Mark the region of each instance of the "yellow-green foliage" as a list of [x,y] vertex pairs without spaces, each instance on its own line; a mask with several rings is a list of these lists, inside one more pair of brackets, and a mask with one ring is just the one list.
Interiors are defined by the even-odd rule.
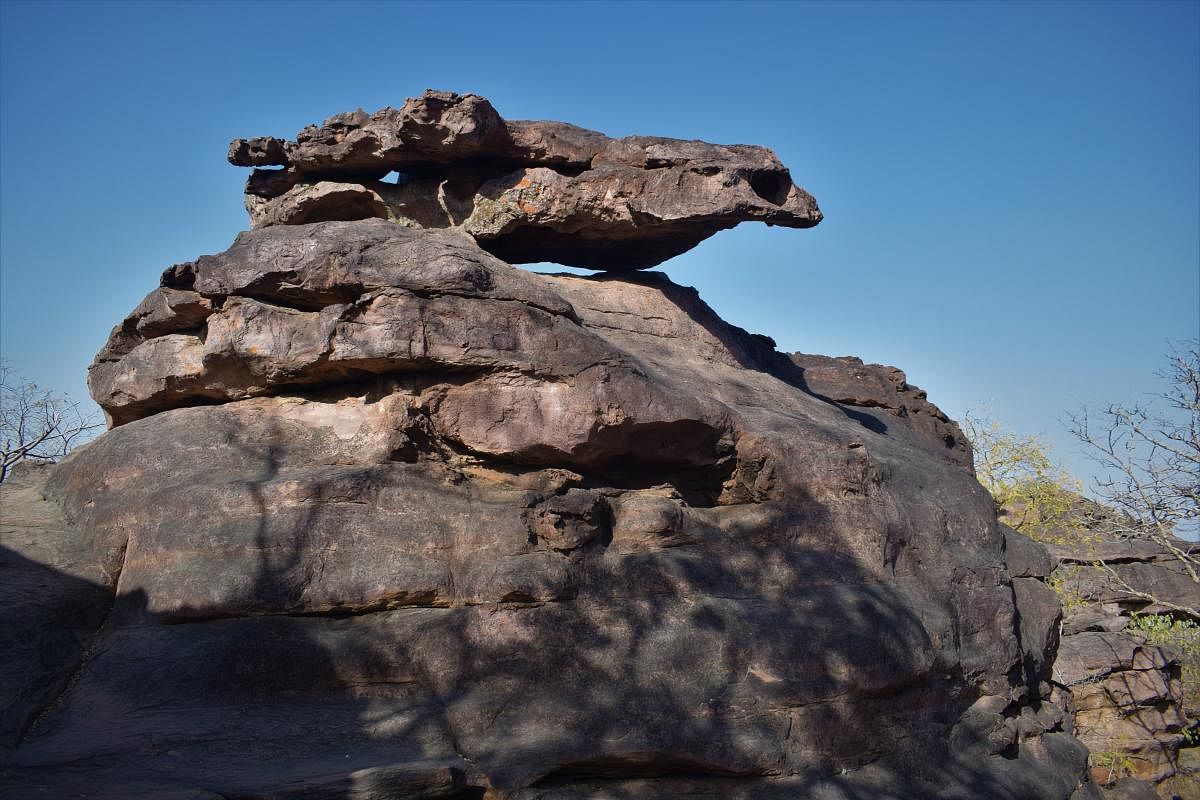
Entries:
[[976,474],[979,481],[992,495],[998,507],[1004,512],[1006,524],[1033,538],[1043,541],[1060,543],[1077,540],[1084,528],[1076,521],[1080,487],[1050,456],[1051,446],[1038,436],[1020,436],[1004,430],[998,423],[977,419],[968,415],[964,421],[964,429],[973,446]]
[[1057,568],[1048,579],[1047,583],[1058,595],[1063,608],[1064,615],[1068,615],[1074,611],[1086,605],[1090,602],[1086,596],[1070,588],[1068,584],[1080,571],[1082,567],[1078,565],[1068,565]]
[[1182,677],[1184,708],[1192,715],[1200,709],[1200,626],[1195,621],[1176,619],[1168,615],[1158,614],[1139,615],[1134,613],[1126,627],[1126,631],[1143,636],[1153,645],[1174,647],[1182,653]]
[[1110,784],[1124,777],[1133,775],[1136,766],[1132,758],[1126,754],[1111,750],[1093,752],[1089,754],[1089,766],[1094,769],[1098,768],[1107,772],[1107,776],[1102,776],[1102,783]]

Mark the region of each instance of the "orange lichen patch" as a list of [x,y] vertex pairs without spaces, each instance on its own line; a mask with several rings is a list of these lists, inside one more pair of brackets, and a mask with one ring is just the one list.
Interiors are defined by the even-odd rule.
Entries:
[[522,212],[526,214],[532,214],[536,212],[536,207],[535,205],[526,201],[519,201],[518,205]]
[[522,177],[515,186],[518,188],[525,188],[533,185],[528,177]]

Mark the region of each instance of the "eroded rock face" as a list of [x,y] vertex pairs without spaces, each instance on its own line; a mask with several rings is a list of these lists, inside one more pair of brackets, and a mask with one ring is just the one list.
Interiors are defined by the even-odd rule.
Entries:
[[[723,323],[692,292],[657,275],[591,279],[523,273],[485,253],[460,231],[418,231],[370,219],[267,228],[240,236],[231,251],[167,270],[163,283],[115,333],[93,368],[92,388],[118,427],[56,467],[42,490],[71,529],[90,532],[94,554],[122,552],[114,607],[68,695],[21,739],[11,771],[24,786],[111,783],[127,796],[200,786],[235,793],[269,792],[284,779],[318,787],[334,773],[363,796],[439,796],[473,788],[519,797],[593,797],[597,779],[628,781],[638,796],[675,796],[674,772],[735,781],[754,796],[793,796],[800,784],[835,794],[890,789],[899,797],[956,796],[982,785],[995,797],[1069,797],[1081,779],[1085,756],[1049,700],[1048,665],[1058,606],[996,522],[990,499],[939,439],[900,424],[892,408],[839,405],[811,394],[799,367],[764,340]],[[287,750],[263,771],[262,752]]]
[[1087,631],[1064,637],[1055,666],[1055,680],[1071,689],[1075,706],[1074,723],[1076,733],[1093,753],[1093,778],[1103,785],[1127,776],[1154,784],[1176,774],[1179,750],[1184,741],[1182,730],[1186,723],[1181,707],[1180,667],[1177,654],[1164,648],[1148,646],[1142,638],[1118,632]]
[[[486,99],[478,96],[429,91],[398,109],[341,114],[301,131],[293,142],[266,137],[233,141],[228,156],[233,165],[281,168],[253,171],[246,188],[247,206],[254,227],[377,217],[408,226],[461,228],[484,248],[511,263],[549,261],[606,271],[648,268],[687,250],[717,232],[748,220],[804,229],[822,220],[814,198],[794,185],[787,170],[767,148],[637,136],[616,139],[560,122],[505,122]],[[397,182],[380,180],[395,170],[401,174]]]
[[[30,796],[376,798],[905,798],[1093,798],[1083,745],[1073,736],[1050,681],[1061,607],[1045,582],[1047,555],[998,524],[991,498],[973,478],[955,427],[898,373],[778,353],[770,340],[723,323],[695,293],[654,272],[583,277],[526,273],[495,257],[502,248],[468,224],[480,203],[451,204],[443,183],[435,205],[412,193],[405,202],[429,217],[274,224],[240,235],[228,251],[174,266],[103,347],[88,380],[114,427],[55,467],[0,488],[0,502],[29,505],[25,535],[4,534],[1,564],[53,600],[29,618],[71,632],[63,642],[15,625],[22,646],[0,650],[1,675],[24,674],[4,723],[5,789]],[[503,123],[482,97],[429,95],[396,111],[341,116],[290,141],[235,142],[233,160],[287,170],[250,181],[283,197],[317,171],[376,194],[395,217],[394,196],[369,187],[379,169],[505,158],[512,169],[598,183],[609,169],[680,177],[714,154],[710,144],[610,139],[556,123]],[[744,202],[732,163],[771,164],[765,150],[728,147],[711,179],[729,182],[722,197],[688,183],[703,206]],[[646,231],[637,252],[655,254],[662,225],[642,219],[624,232],[586,223],[559,243],[595,238],[619,251]],[[291,196],[314,214],[342,188]],[[845,368],[871,385],[864,393],[833,391]],[[38,549],[36,532],[54,530],[70,548]],[[557,253],[552,239],[528,241],[541,260]]]
[[[1058,542],[1047,546],[1055,562],[1053,578],[1069,602],[1063,623],[1063,641],[1055,667],[1056,680],[1071,689],[1076,733],[1093,753],[1093,778],[1100,784],[1114,784],[1122,778],[1127,790],[1133,780],[1158,784],[1160,796],[1171,797],[1175,786],[1196,781],[1195,767],[1183,766],[1195,760],[1196,747],[1189,747],[1183,732],[1189,721],[1199,715],[1194,690],[1189,697],[1181,681],[1181,653],[1173,649],[1151,646],[1142,635],[1126,631],[1132,613],[1170,613],[1171,606],[1200,608],[1200,588],[1191,579],[1178,558],[1161,545],[1144,538],[1123,538],[1102,509],[1087,507],[1091,527],[1055,532]],[[1183,552],[1196,551],[1197,543],[1177,540],[1171,543]],[[1135,593],[1157,597],[1157,603]]]
[[803,371],[803,379],[808,390],[820,397],[846,406],[883,410],[920,435],[919,442],[926,445],[934,445],[934,451],[962,466],[974,475],[973,459],[970,444],[958,425],[927,399],[926,392],[909,384],[903,371],[895,367],[864,363],[857,357],[833,357],[794,353],[790,357]]

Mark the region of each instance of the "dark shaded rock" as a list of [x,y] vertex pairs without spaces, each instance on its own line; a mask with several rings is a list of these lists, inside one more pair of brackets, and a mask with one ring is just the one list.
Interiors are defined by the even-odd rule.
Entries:
[[[653,137],[610,138],[596,132],[557,122],[504,122],[484,97],[429,90],[398,109],[341,114],[301,131],[294,143],[265,138],[233,141],[229,161],[240,166],[284,166],[284,171],[255,170],[247,184],[247,208],[255,227],[371,217],[390,218],[401,224],[422,227],[461,227],[489,251],[512,263],[553,260],[574,266],[611,270],[648,268],[687,250],[717,232],[748,220],[804,229],[822,220],[814,198],[794,185],[788,171],[769,149],[745,145],[721,145]],[[381,183],[380,178],[397,169],[402,173],[400,184]]]
[[1159,800],[1159,796],[1153,785],[1144,781],[1134,778],[1124,777],[1110,787],[1105,787],[1104,796],[1106,800]]
[[0,489],[0,654],[0,755],[15,747],[39,715],[61,698],[107,612],[121,560],[121,550],[104,550],[88,532],[69,527],[58,506],[41,496],[50,467],[26,462],[14,467]]
[[1002,526],[1005,538],[1005,563],[1011,575],[1015,578],[1047,578],[1054,567],[1051,558],[1044,545],[1006,526]]
[[1028,678],[1032,686],[1038,681],[1049,678],[1059,644],[1058,632],[1062,616],[1062,608],[1057,594],[1041,580],[1033,578],[1013,577],[1013,589],[1018,618],[1021,647]]

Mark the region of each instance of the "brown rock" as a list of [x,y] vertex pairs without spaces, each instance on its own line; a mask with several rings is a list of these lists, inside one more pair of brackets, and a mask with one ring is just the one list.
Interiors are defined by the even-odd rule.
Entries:
[[247,206],[254,227],[265,227],[278,224],[291,224],[296,225],[319,221],[388,218],[388,207],[377,193],[360,184],[321,181],[314,184],[299,184],[266,203],[255,203]]
[[[168,271],[165,288],[210,302],[202,331],[145,338],[96,366],[92,383],[120,426],[59,465],[45,491],[68,523],[126,551],[102,654],[86,660],[66,700],[26,735],[14,758],[14,779],[62,789],[101,782],[136,797],[199,784],[224,794],[267,793],[272,785],[322,786],[323,774],[396,775],[397,797],[461,787],[528,793],[549,785],[586,795],[592,774],[634,780],[685,769],[691,775],[744,776],[765,796],[795,792],[782,773],[838,784],[840,772],[920,798],[959,785],[996,787],[997,796],[1065,798],[1076,785],[1077,746],[1055,740],[1056,715],[1033,708],[1057,620],[1040,581],[1007,577],[1005,536],[970,473],[928,448],[905,425],[882,430],[807,392],[795,364],[759,338],[721,322],[693,293],[656,275],[594,280],[511,271],[454,231],[419,231],[367,220],[267,228],[241,237],[230,251]],[[147,731],[186,766],[167,774],[139,743]],[[1006,698],[971,712],[957,698]],[[263,753],[286,751],[263,770]]]
[[[397,109],[341,114],[301,131],[294,143],[265,138],[233,141],[229,161],[240,166],[284,166],[284,171],[255,170],[247,184],[247,206],[254,227],[372,217],[389,218],[407,226],[463,228],[491,252],[513,263],[550,260],[595,269],[624,270],[650,267],[687,250],[717,232],[748,220],[802,229],[816,225],[822,216],[812,197],[794,185],[789,173],[769,149],[744,145],[721,145],[652,137],[609,138],[596,132],[556,122],[505,122],[482,96],[430,91]],[[395,169],[403,173],[399,184],[381,183],[379,179]]]
[[[341,115],[285,144],[281,174],[251,176],[259,213],[301,204],[301,183],[351,184],[350,195],[380,197],[392,218],[271,225],[241,235],[228,251],[167,269],[160,288],[116,329],[89,374],[92,391],[117,426],[15,493],[35,528],[63,532],[61,548],[5,538],[0,565],[19,596],[0,656],[14,710],[3,715],[5,789],[19,796],[118,798],[272,797],[447,798],[966,798],[1061,800],[1086,797],[1086,748],[1070,734],[1046,677],[1059,617],[1036,554],[1007,536],[950,432],[958,430],[899,375],[884,375],[876,407],[813,391],[810,369],[717,317],[694,292],[653,273],[589,278],[521,272],[482,249],[466,228],[500,250],[592,260],[607,241],[618,264],[639,266],[742,218],[806,225],[818,217],[768,150],[640,138],[615,141],[565,125],[504,125],[483,98],[433,93],[398,110]],[[541,215],[504,175],[539,173],[563,202]],[[238,162],[276,164],[275,145],[265,140],[234,145]],[[1134,645],[1123,662],[1136,671],[1167,665],[1162,652]],[[491,182],[496,220],[515,213],[513,227],[486,228],[478,187]],[[1154,685],[1131,682],[1127,698],[1145,720]],[[402,164],[414,174],[379,190],[381,171]],[[1079,670],[1097,660],[1079,647]]]
[[1146,645],[1142,639],[1121,633],[1086,632],[1064,637],[1054,666],[1055,680],[1070,687],[1073,695],[1075,733],[1093,752],[1093,780],[1108,785],[1125,775],[1156,783],[1176,774],[1177,754],[1183,742],[1181,731],[1186,722],[1181,712],[1182,693],[1177,656],[1172,651]]
[[1058,633],[1062,616],[1062,607],[1056,593],[1042,581],[1034,578],[1013,577],[1014,600],[1018,616],[1022,653],[1030,685],[1036,685],[1036,681],[1049,678],[1059,644]]
[[[876,420],[885,427],[894,420],[920,434],[921,438],[933,451],[973,472],[973,458],[970,445],[959,426],[928,400],[924,391],[907,383],[906,373],[894,367],[864,363],[856,357],[833,357],[793,353],[790,358],[803,370],[802,378],[807,389],[819,397],[863,411],[857,412]],[[873,409],[887,412],[882,418]]]
[[1045,546],[1009,527],[1002,526],[1005,538],[1005,563],[1011,575],[1015,578],[1046,578],[1051,574],[1053,566],[1050,556]]
[[274,137],[257,137],[249,139],[238,139],[233,141],[230,146],[227,158],[230,163],[239,166],[281,166],[287,163],[287,156],[285,152],[285,143]]

